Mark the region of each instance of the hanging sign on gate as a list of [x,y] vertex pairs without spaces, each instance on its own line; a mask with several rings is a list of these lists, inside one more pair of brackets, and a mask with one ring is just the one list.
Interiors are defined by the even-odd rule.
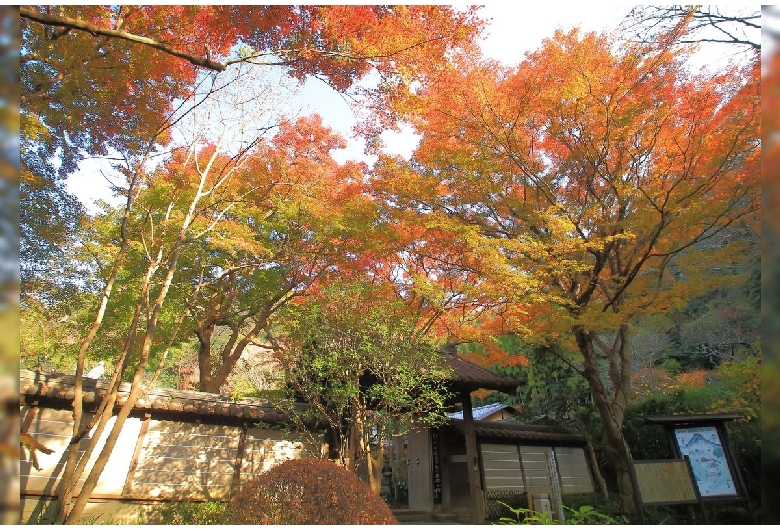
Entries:
[[442,504],[442,486],[441,463],[441,457],[439,445],[439,432],[435,429],[431,429],[432,467],[433,501],[434,504]]

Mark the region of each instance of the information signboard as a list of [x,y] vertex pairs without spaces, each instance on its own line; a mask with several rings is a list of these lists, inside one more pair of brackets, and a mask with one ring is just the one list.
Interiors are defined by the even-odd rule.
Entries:
[[724,496],[737,496],[738,493],[735,484],[719,434],[715,426],[697,426],[693,427],[674,427],[674,433],[681,456],[688,456],[701,497]]
[[680,504],[691,503],[699,503],[699,498],[688,464],[685,460],[633,461],[633,469],[642,505]]

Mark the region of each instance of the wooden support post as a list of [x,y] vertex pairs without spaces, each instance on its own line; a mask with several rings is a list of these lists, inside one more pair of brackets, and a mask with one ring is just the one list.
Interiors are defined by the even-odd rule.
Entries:
[[[693,485],[696,493],[697,502],[701,511],[705,524],[709,526],[709,519],[704,504],[690,459],[689,455],[684,455],[684,459]],[[693,520],[695,525],[697,522],[694,515]],[[692,514],[693,512],[692,505],[690,507]]]
[[471,398],[468,389],[461,392],[461,397],[463,408],[464,431],[466,446],[466,452],[469,476],[469,484],[472,509],[472,521],[476,524],[483,524],[485,519],[485,510],[483,494],[481,483],[481,476],[474,424]]
[[[451,459],[450,451],[447,443],[444,441],[441,445],[441,455],[442,463],[441,467],[442,475],[442,506],[441,508],[443,513],[449,513],[452,511],[451,492],[451,475],[449,463],[451,462],[450,457]],[[442,438],[446,440],[446,436]]]
[[628,466],[633,492],[633,496],[637,509],[637,513],[640,525],[646,525],[648,522],[644,512],[644,503],[637,478],[633,459],[629,459]]
[[[738,494],[744,498],[750,521],[750,524],[755,524],[756,519],[751,506],[750,500],[740,467],[739,463],[736,457],[737,454],[728,435],[728,432],[724,422],[720,422],[715,426],[727,456],[726,457],[727,463],[736,482]],[[706,525],[709,522],[705,519]]]

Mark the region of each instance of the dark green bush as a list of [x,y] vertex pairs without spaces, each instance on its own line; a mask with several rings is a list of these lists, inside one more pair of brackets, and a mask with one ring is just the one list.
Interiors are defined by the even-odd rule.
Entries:
[[315,458],[307,458],[287,461],[274,467],[243,486],[241,491],[229,502],[221,524],[243,525],[260,524],[332,524],[336,525],[355,524],[363,525],[398,524],[392,513],[379,495],[375,493],[353,473],[327,460]]
[[147,513],[140,516],[139,522],[144,525],[216,525],[222,523],[222,515],[228,503],[216,501],[208,501],[206,502],[171,502],[156,506]]

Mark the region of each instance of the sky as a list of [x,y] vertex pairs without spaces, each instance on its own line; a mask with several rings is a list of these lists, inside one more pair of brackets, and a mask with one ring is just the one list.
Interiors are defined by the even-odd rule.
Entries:
[[[552,37],[557,28],[567,30],[577,26],[584,31],[599,31],[617,27],[630,10],[632,5],[590,2],[578,4],[547,2],[533,5],[523,2],[490,2],[482,8],[481,15],[489,21],[486,38],[479,43],[484,54],[507,65],[517,65],[524,57],[525,53],[537,49],[545,38]],[[355,114],[343,97],[325,85],[322,81],[311,79],[301,88],[296,101],[291,104],[294,108],[300,108],[303,114],[319,113],[325,123],[347,139],[348,148],[333,153],[334,158],[340,162],[347,160],[362,160],[370,163],[374,160],[363,153],[363,142],[351,135],[356,118]],[[93,160],[82,163],[82,171],[70,177],[66,183],[68,190],[80,198],[90,210],[95,211],[90,206],[96,197],[113,204],[119,204],[118,200],[112,198],[105,181],[100,176],[100,163]],[[417,143],[417,139],[410,131],[404,134],[386,133],[382,137],[386,152],[409,157]],[[706,53],[701,56],[702,65],[724,59],[724,55],[716,49],[711,53]]]
[[[630,6],[585,3],[568,5],[555,3],[533,5],[517,2],[503,2],[486,4],[480,12],[489,23],[486,38],[480,42],[480,47],[486,56],[509,66],[519,64],[527,52],[537,49],[545,38],[552,37],[557,28],[568,29],[579,26],[583,31],[596,31],[617,26],[630,9]],[[311,109],[321,114],[324,121],[349,138],[354,120],[354,114],[345,101],[335,92],[322,90],[322,82],[313,79],[304,88],[304,96],[317,104]],[[382,135],[386,152],[409,157],[417,143],[415,136],[410,132],[403,134],[389,132]],[[350,159],[372,160],[363,155],[363,141],[352,139],[349,149],[333,154],[339,162]]]

